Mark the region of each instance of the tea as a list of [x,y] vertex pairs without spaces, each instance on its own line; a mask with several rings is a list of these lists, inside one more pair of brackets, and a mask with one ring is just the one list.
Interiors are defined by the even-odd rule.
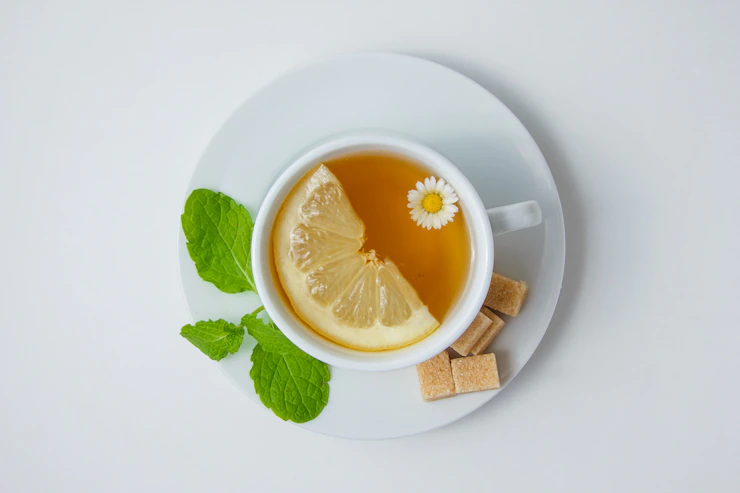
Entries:
[[364,251],[374,250],[380,259],[390,258],[417,292],[422,301],[437,320],[442,321],[449,310],[456,302],[467,278],[470,259],[470,245],[463,211],[459,210],[452,221],[441,228],[428,230],[416,224],[409,215],[407,193],[415,187],[416,183],[434,174],[418,163],[402,156],[385,153],[363,153],[350,155],[323,162],[341,183],[354,209],[366,226]]
[[[418,341],[435,331],[458,297],[467,278],[470,248],[463,214],[454,203],[457,198],[452,188],[429,178],[431,173],[413,161],[392,154],[364,153],[345,156],[324,162],[307,173],[291,190],[276,217],[272,237],[272,247],[275,270],[286,296],[296,314],[319,334],[341,345],[364,351],[379,351],[403,347]],[[426,179],[424,193],[416,190],[416,183]],[[442,229],[425,229],[416,223],[410,212],[426,226]]]

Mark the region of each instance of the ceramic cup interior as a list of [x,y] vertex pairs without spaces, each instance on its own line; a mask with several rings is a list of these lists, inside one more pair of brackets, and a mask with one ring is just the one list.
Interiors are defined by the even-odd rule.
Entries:
[[[389,371],[417,364],[434,356],[448,347],[466,330],[477,314],[487,293],[493,269],[494,251],[492,230],[486,210],[479,196],[472,185],[456,166],[439,153],[420,143],[405,137],[369,132],[341,136],[317,145],[290,164],[270,189],[258,212],[253,233],[252,246],[253,273],[258,292],[267,313],[286,336],[303,351],[329,364],[350,369],[369,371]],[[459,198],[459,205],[465,214],[470,244],[470,263],[468,277],[458,298],[434,332],[420,341],[400,349],[372,352],[350,349],[328,340],[314,331],[297,316],[283,294],[277,276],[273,275],[272,246],[271,240],[274,222],[284,200],[299,180],[309,171],[322,162],[343,156],[367,151],[386,152],[404,156],[423,165],[438,177],[444,178],[455,190]]]

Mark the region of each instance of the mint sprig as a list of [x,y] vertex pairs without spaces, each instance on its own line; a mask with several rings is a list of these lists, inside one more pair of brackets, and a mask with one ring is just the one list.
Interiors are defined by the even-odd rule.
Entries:
[[193,191],[187,199],[181,221],[191,259],[195,262],[197,271],[201,278],[214,284],[219,290],[229,293],[237,293],[245,291],[256,291],[252,273],[250,252],[253,223],[248,210],[225,194],[205,189],[198,189]]
[[[222,320],[202,321],[182,327],[180,334],[210,358],[217,361],[238,350],[243,340],[245,329],[259,342],[252,351],[250,376],[262,403],[282,419],[302,423],[313,419],[319,415],[328,402],[330,373],[328,365],[306,354],[285,337],[272,322],[264,322],[258,317],[261,308],[243,317],[239,325]],[[213,284],[220,290],[227,293],[236,293],[256,290],[253,278],[250,252],[253,224],[249,211],[226,195],[206,189],[196,189],[187,199],[181,221],[189,253],[201,278]]]

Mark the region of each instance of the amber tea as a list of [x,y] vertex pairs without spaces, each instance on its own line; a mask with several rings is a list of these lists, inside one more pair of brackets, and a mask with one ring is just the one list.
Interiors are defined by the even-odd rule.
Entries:
[[417,183],[434,174],[418,163],[403,156],[385,153],[364,153],[350,155],[324,163],[339,179],[353,207],[366,226],[364,251],[374,250],[379,257],[392,259],[437,320],[442,321],[448,311],[455,303],[464,286],[468,274],[470,247],[463,210],[457,211],[452,222],[439,229],[428,230],[416,224],[410,217],[407,196],[408,191],[414,189]]
[[459,296],[468,274],[470,247],[463,213],[457,205],[458,198],[453,188],[440,177],[436,178],[418,163],[397,155],[385,153],[361,153],[348,155],[323,162],[308,172],[294,187],[283,203],[276,219],[272,237],[274,266],[281,285],[295,313],[321,336],[347,347],[365,351],[379,351],[403,347],[418,341],[435,331]]

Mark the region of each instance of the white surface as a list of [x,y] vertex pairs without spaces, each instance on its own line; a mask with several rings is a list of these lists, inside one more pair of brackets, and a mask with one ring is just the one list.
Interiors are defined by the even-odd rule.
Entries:
[[[253,272],[261,302],[283,332],[305,351],[332,365],[330,402],[318,418],[301,426],[321,433],[350,438],[388,438],[414,434],[450,423],[480,407],[500,391],[471,394],[432,404],[421,401],[414,364],[432,357],[453,343],[478,312],[487,293],[494,261],[491,227],[484,207],[536,198],[545,210],[545,224],[534,230],[497,238],[497,271],[529,282],[531,294],[517,319],[505,317],[507,328],[492,344],[498,358],[503,389],[518,374],[534,352],[550,322],[561,287],[565,252],[563,218],[555,185],[544,158],[520,122],[496,98],[469,79],[441,65],[414,57],[389,54],[361,54],[334,58],[294,71],[268,86],[246,102],[221,127],[201,159],[188,189],[207,187],[220,190],[259,213],[253,232]],[[419,343],[397,351],[377,353],[357,352],[335,345],[319,337],[286,308],[270,286],[272,275],[262,270],[271,263],[269,237],[276,212],[297,180],[324,159],[334,158],[350,149],[360,151],[369,147],[402,152],[427,166],[455,186],[471,232],[474,264],[460,304],[436,332]],[[254,294],[226,295],[199,278],[180,233],[179,258],[184,289],[193,320],[225,318],[236,322],[259,305]],[[249,374],[251,345],[245,345],[243,354],[220,361],[220,366],[246,395],[257,401]],[[290,125],[313,113],[316,100],[322,100],[321,112],[310,127]],[[366,375],[339,367],[354,369],[405,368],[396,372]],[[359,130],[366,127],[386,129],[372,134]]]
[[[292,482],[306,491],[441,491],[468,485],[499,491],[736,491],[740,479],[737,300],[740,287],[738,247],[740,96],[738,4],[734,2],[620,2],[607,9],[602,2],[383,1],[350,2],[271,2],[195,3],[3,2],[0,18],[0,255],[4,262],[0,298],[0,485],[3,492],[88,491],[290,491]],[[325,55],[358,50],[393,50],[427,56],[464,72],[498,95],[529,128],[551,166],[563,201],[568,239],[568,260],[561,302],[542,344],[520,376],[496,399],[466,419],[434,432],[394,441],[362,442],[323,437],[280,422],[237,393],[219,370],[175,334],[189,317],[181,297],[174,243],[183,192],[202,150],[234,107],[283,71]]]

